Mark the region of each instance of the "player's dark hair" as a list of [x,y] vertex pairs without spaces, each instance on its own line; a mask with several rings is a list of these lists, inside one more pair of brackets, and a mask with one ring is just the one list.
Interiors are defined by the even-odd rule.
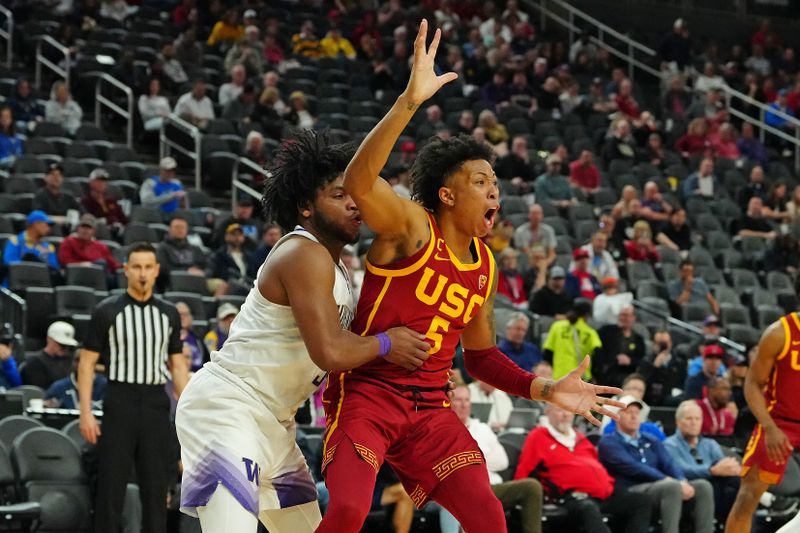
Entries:
[[459,170],[464,162],[476,160],[482,160],[491,161],[493,154],[491,147],[487,144],[478,141],[470,136],[461,134],[445,140],[435,137],[419,152],[411,170],[410,184],[413,198],[420,203],[427,209],[433,211],[440,205],[439,190],[444,184],[448,177]]
[[266,178],[261,202],[265,219],[276,221],[285,231],[291,231],[298,222],[298,209],[313,202],[319,189],[332,181],[342,174],[355,153],[355,147],[352,143],[342,144],[331,144],[326,133],[322,133],[306,130],[283,142],[276,152]]
[[139,241],[141,242],[136,242],[129,247],[127,253],[126,258],[129,260],[132,254],[137,253],[147,252],[151,253],[155,256],[157,261],[158,256],[155,247],[151,243],[143,241]]

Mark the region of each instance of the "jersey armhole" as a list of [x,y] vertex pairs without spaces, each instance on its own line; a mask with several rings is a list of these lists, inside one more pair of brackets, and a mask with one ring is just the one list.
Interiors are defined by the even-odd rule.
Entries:
[[[786,316],[780,318],[780,320],[783,327],[785,339],[784,340],[784,345],[780,353],[777,358],[777,360],[781,360],[788,354],[791,343],[791,327],[789,323],[789,318]],[[796,314],[791,315],[797,317]]]

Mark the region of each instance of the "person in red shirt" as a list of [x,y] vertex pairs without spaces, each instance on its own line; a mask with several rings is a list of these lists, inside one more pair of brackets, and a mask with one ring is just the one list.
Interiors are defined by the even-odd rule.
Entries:
[[104,218],[109,226],[115,226],[120,229],[128,223],[128,218],[123,211],[116,198],[107,193],[108,186],[109,174],[103,168],[97,168],[89,174],[89,192],[81,200],[82,206],[86,212],[92,215],[96,218]]
[[692,156],[705,154],[710,151],[712,147],[707,135],[708,131],[706,120],[703,118],[698,118],[691,121],[687,128],[687,133],[680,137],[675,143],[675,148],[684,158],[688,158]]
[[507,247],[499,254],[500,270],[498,277],[498,285],[497,292],[509,298],[514,306],[520,309],[526,309],[528,306],[528,299],[524,289],[524,281],[518,269],[518,260],[519,252],[511,247]]
[[525,440],[514,477],[516,480],[534,476],[540,480],[547,496],[551,499],[565,498],[564,505],[569,515],[579,522],[586,533],[611,533],[611,529],[603,520],[601,514],[610,514],[626,523],[624,531],[628,533],[642,533],[648,531],[652,510],[651,498],[643,493],[637,493],[615,487],[615,481],[598,459],[598,452],[592,443],[583,434],[572,429],[574,414],[549,403],[545,410],[546,418],[539,427],[533,429]]
[[582,248],[578,248],[573,251],[574,269],[566,276],[565,290],[571,299],[580,298],[585,298],[592,300],[603,291],[597,278],[589,272],[590,256],[588,250]]
[[640,115],[640,110],[639,105],[633,97],[633,91],[632,82],[628,79],[623,79],[619,85],[619,92],[615,98],[615,103],[617,104],[619,111],[623,113],[632,119],[638,119]]
[[569,164],[570,180],[572,186],[580,189],[586,194],[594,194],[600,188],[601,176],[597,167],[594,163],[594,156],[591,150],[586,149],[582,151],[578,159]]
[[649,223],[644,220],[638,220],[633,227],[633,238],[624,242],[628,260],[633,261],[638,261],[649,262],[653,264],[657,263],[660,259],[660,255],[652,239],[652,231]]
[[58,255],[59,262],[64,265],[83,263],[102,265],[107,273],[113,273],[121,267],[120,263],[114,258],[108,246],[94,238],[96,227],[96,220],[94,216],[88,213],[81,216],[78,227],[74,233],[65,238],[59,248]]
[[733,433],[737,412],[735,404],[731,401],[732,393],[731,384],[726,377],[718,376],[710,379],[706,386],[706,398],[695,400],[703,411],[702,434],[707,436],[720,435],[727,436]]

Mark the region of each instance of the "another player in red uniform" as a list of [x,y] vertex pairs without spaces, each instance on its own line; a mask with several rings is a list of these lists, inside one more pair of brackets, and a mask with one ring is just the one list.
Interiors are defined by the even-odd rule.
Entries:
[[796,313],[791,313],[770,325],[763,334],[758,346],[756,355],[747,374],[744,389],[747,402],[758,423],[752,435],[743,458],[742,479],[739,492],[726,524],[726,533],[748,533],[751,529],[752,516],[758,505],[760,498],[770,485],[780,483],[786,467],[786,461],[794,448],[800,445],[800,332],[800,316]]
[[446,393],[448,377],[457,343],[461,340],[467,371],[478,379],[521,397],[548,400],[598,423],[590,411],[612,416],[601,404],[619,404],[598,394],[619,392],[616,388],[595,386],[579,379],[589,364],[588,356],[574,372],[556,383],[521,370],[496,348],[493,302],[497,284],[496,267],[489,249],[478,238],[487,235],[498,207],[497,179],[490,165],[491,148],[463,135],[446,141],[434,139],[419,154],[411,173],[415,202],[399,198],[387,183],[377,177],[397,140],[420,104],[457,76],[453,73],[437,76],[432,69],[440,35],[439,30],[426,51],[427,22],[423,20],[415,44],[414,64],[409,85],[389,112],[364,140],[346,172],[344,187],[359,206],[363,219],[378,234],[367,255],[367,270],[353,328],[360,335],[378,333],[398,324],[425,333],[431,345],[430,358],[415,372],[398,371],[379,358],[355,370],[331,373],[324,399],[327,417],[322,466],[331,496],[329,508],[317,532],[358,532],[369,510],[378,468],[387,459],[418,508],[433,499],[448,509],[468,532],[494,533],[505,530],[504,513],[489,484],[481,452],[472,437],[450,408]]

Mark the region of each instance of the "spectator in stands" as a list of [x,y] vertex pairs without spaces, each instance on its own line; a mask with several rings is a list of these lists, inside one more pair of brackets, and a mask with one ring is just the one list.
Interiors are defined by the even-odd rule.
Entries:
[[256,278],[258,270],[265,261],[267,256],[271,250],[283,235],[283,230],[276,224],[269,224],[264,226],[260,233],[261,237],[255,250],[251,253],[248,268],[248,275],[252,278]]
[[525,339],[530,325],[530,319],[524,313],[516,312],[510,315],[506,323],[505,336],[498,344],[498,348],[522,369],[528,371],[532,371],[533,367],[542,360],[542,355],[538,347]]
[[292,36],[291,41],[292,53],[312,59],[316,59],[323,56],[324,50],[320,41],[316,34],[316,30],[314,24],[311,20],[305,20],[300,27],[300,32]]
[[674,75],[669,80],[669,87],[664,96],[662,102],[662,109],[667,117],[671,116],[684,117],[692,102],[692,96],[686,91],[684,79],[681,75]]
[[670,158],[673,154],[664,147],[661,135],[658,133],[652,133],[648,136],[646,146],[639,153],[639,161],[645,162],[659,169],[664,169],[667,165],[668,158]]
[[709,436],[719,435],[724,436],[733,435],[738,409],[732,399],[732,389],[730,381],[724,376],[714,376],[708,379],[705,398],[695,400],[703,412],[702,434]]
[[498,261],[498,282],[497,293],[506,296],[511,302],[513,306],[519,309],[524,309],[528,307],[528,295],[524,292],[523,279],[518,268],[518,259],[519,253],[515,248],[507,247],[499,254]]
[[[619,274],[616,262],[607,249],[608,239],[607,235],[603,231],[599,231],[593,234],[589,243],[580,247],[589,254],[589,272],[599,280],[609,277],[619,279]],[[574,258],[569,267],[570,270],[574,270],[575,266]]]
[[[516,508],[520,509],[521,529],[522,533],[533,533],[541,530],[542,510],[542,487],[536,479],[525,479],[503,482],[499,473],[509,467],[509,459],[503,446],[489,425],[470,417],[472,399],[476,401],[471,384],[470,387],[458,386],[454,391],[452,407],[458,417],[467,427],[471,435],[475,440],[484,458],[493,491],[502,504],[503,508],[508,510]],[[440,528],[443,533],[458,533],[461,529],[456,519],[446,509],[440,509]]]
[[[596,352],[601,346],[601,342],[597,333],[585,320],[591,316],[592,304],[590,300],[583,298],[578,298],[573,302],[572,306],[565,319],[555,321],[551,326],[543,346],[544,358],[553,363],[553,373],[554,379],[559,379],[577,367],[587,355],[594,359]],[[583,377],[587,380],[592,378],[591,370],[587,370]]]
[[301,129],[312,129],[317,119],[309,112],[306,95],[301,91],[293,91],[289,97],[289,104],[290,108],[285,117],[286,122]]
[[9,323],[0,324],[0,386],[3,390],[13,388],[21,385],[22,381],[17,366],[14,354],[15,344],[15,334],[13,326]]
[[533,477],[540,479],[549,498],[553,499],[564,498],[564,505],[570,517],[574,517],[584,531],[591,533],[608,533],[612,531],[603,519],[602,514],[609,514],[616,518],[625,517],[625,532],[643,532],[648,530],[652,511],[651,499],[647,495],[629,491],[618,485],[598,459],[598,452],[587,437],[573,428],[574,414],[548,403],[545,408],[545,417],[539,427],[534,428],[525,440],[514,477],[518,479]]
[[663,197],[656,182],[652,181],[648,181],[644,186],[643,191],[643,196],[641,200],[641,216],[645,219],[656,229],[660,229],[669,218],[674,208]]
[[46,390],[55,382],[69,376],[73,368],[73,349],[79,344],[75,338],[75,328],[70,324],[63,321],[55,321],[49,325],[46,335],[46,344],[40,351],[27,356],[21,368],[22,383],[39,387]]
[[628,261],[636,262],[640,261],[654,264],[660,262],[660,255],[652,239],[652,231],[649,223],[645,220],[638,220],[633,227],[633,234],[630,240],[625,241],[625,248]]
[[266,67],[274,67],[281,64],[285,59],[285,53],[283,48],[275,35],[267,34],[264,39],[263,50],[263,56],[267,64]]
[[723,89],[727,85],[724,79],[716,71],[714,63],[709,61],[704,64],[703,71],[700,75],[698,75],[694,83],[694,90],[699,93],[705,93],[711,90]]
[[25,131],[30,131],[34,129],[36,124],[44,120],[45,114],[45,110],[34,96],[28,78],[21,77],[17,81],[14,94],[9,100],[9,104],[19,128]]
[[245,68],[247,75],[255,77],[263,74],[264,70],[264,62],[262,54],[263,45],[260,39],[259,30],[256,26],[247,26],[245,30],[245,37],[234,44],[226,54],[223,66],[227,71],[231,71],[234,66],[241,65]]
[[[118,80],[123,84],[129,87],[138,88],[141,86],[142,82],[138,75],[139,70],[134,67],[135,56],[133,47],[125,47],[122,51],[110,73],[110,75]],[[150,75],[154,77],[159,76],[164,72],[155,73],[151,63]],[[154,58],[157,63],[157,58]]]
[[737,161],[742,157],[736,142],[737,133],[735,127],[728,122],[725,122],[720,125],[716,136],[712,138],[712,144],[716,157],[733,161]]
[[83,112],[80,106],[76,101],[72,99],[69,89],[64,81],[57,81],[52,85],[51,95],[45,106],[45,121],[52,122],[58,124],[64,128],[70,135],[74,135],[81,123]]
[[641,335],[633,330],[636,319],[635,312],[632,306],[628,305],[622,308],[619,313],[617,324],[606,325],[597,330],[602,344],[593,360],[593,373],[598,382],[608,383],[612,386],[620,386],[627,375],[633,372],[644,357],[646,352],[645,342]]
[[[55,381],[49,386],[45,392],[45,406],[50,408],[71,409],[79,409],[79,404],[77,370],[80,358],[80,350],[77,350],[72,358],[71,369],[67,376]],[[105,375],[101,373],[96,373],[94,379],[92,390],[92,409],[102,410],[102,406],[108,381]]]
[[544,217],[542,206],[538,204],[534,204],[529,207],[528,214],[528,221],[517,227],[514,233],[514,247],[523,253],[528,254],[532,248],[543,248],[549,265],[555,260],[556,235],[552,227],[542,221]]
[[[470,135],[475,127],[475,120],[474,113],[470,110],[462,110],[459,115],[458,123],[457,124],[455,133],[459,134]],[[504,179],[509,179],[507,178],[501,178]]]
[[96,168],[89,174],[88,193],[81,198],[81,206],[86,213],[90,214],[99,219],[104,219],[107,225],[116,233],[120,233],[124,227],[128,223],[128,219],[118,202],[118,200],[107,192],[109,176],[107,172],[101,168]]
[[216,297],[226,294],[241,294],[246,295],[253,280],[248,276],[247,267],[249,260],[249,252],[243,248],[245,238],[242,228],[239,224],[233,223],[226,227],[225,234],[225,244],[216,250],[209,259],[206,271],[209,281],[209,288]]
[[581,150],[579,158],[569,164],[570,176],[570,182],[573,187],[579,189],[587,196],[592,195],[600,189],[601,177],[600,173],[594,162],[594,155],[592,151],[588,149]]
[[636,156],[635,143],[630,133],[630,124],[627,119],[622,118],[617,120],[612,126],[612,135],[606,142],[602,149],[602,158],[608,167],[610,162],[617,159],[626,161],[633,162]]
[[181,216],[174,216],[169,223],[167,234],[157,250],[158,261],[161,266],[159,277],[167,280],[172,270],[186,271],[197,276],[205,277],[206,253],[197,246],[190,244],[188,240],[189,228],[189,222]]
[[216,222],[215,229],[212,239],[212,246],[217,247],[222,246],[224,242],[226,229],[232,224],[238,224],[241,228],[246,238],[245,246],[248,250],[254,248],[255,244],[261,234],[260,229],[261,224],[258,218],[255,214],[253,199],[248,195],[239,195],[239,197],[233,212],[230,216]]
[[701,427],[706,421],[703,411],[693,401],[684,401],[678,407],[675,414],[677,429],[664,443],[671,455],[688,479],[706,479],[713,485],[715,514],[719,524],[723,523],[731,509],[739,488],[739,478],[741,471],[741,465],[737,457],[725,456],[719,444],[713,439],[701,436]]
[[[26,221],[27,228],[17,235],[9,237],[5,244],[2,256],[2,264],[6,266],[15,264],[24,261],[33,261],[47,264],[50,269],[51,277],[55,279],[60,277],[59,273],[61,266],[58,261],[55,245],[43,240],[49,233],[54,222],[44,211],[34,210],[28,214]],[[7,281],[3,286],[7,286]]]
[[487,422],[493,431],[499,432],[505,429],[508,423],[509,417],[513,409],[513,404],[510,396],[506,393],[482,381],[476,380],[469,384],[469,389],[472,403],[481,404],[491,404],[491,409]]
[[171,87],[176,87],[188,81],[188,77],[180,61],[177,57],[174,43],[165,43],[162,47],[159,57],[163,65],[163,71],[169,82]]
[[227,339],[229,334],[231,324],[239,311],[237,307],[229,303],[222,303],[217,310],[217,326],[206,334],[204,338],[204,343],[209,352],[213,352],[219,350]]
[[0,110],[0,167],[4,168],[8,168],[12,167],[17,158],[23,154],[23,140],[21,136],[17,134],[15,118],[10,107],[4,105]]
[[426,140],[447,127],[442,120],[442,109],[437,105],[434,104],[429,106],[425,109],[426,120],[417,127],[417,139],[420,141]]
[[203,79],[198,78],[193,83],[191,91],[181,96],[176,103],[174,110],[174,114],[200,128],[204,128],[209,120],[215,119],[215,114],[213,104],[211,100],[206,94],[206,85]]
[[[264,140],[264,137],[260,131],[254,129],[247,133],[242,153],[242,156],[252,161],[262,168],[266,168],[269,154],[269,150]],[[256,189],[260,189],[263,181],[263,177],[261,173],[255,172],[253,176],[253,184]]]
[[230,71],[231,80],[223,84],[219,87],[218,102],[223,108],[230,102],[236,99],[243,92],[247,74],[245,68],[242,64],[235,64]]
[[346,59],[351,61],[356,59],[356,52],[350,40],[342,35],[341,29],[337,28],[331,28],[326,35],[320,42],[326,57]]
[[583,248],[576,248],[573,253],[573,262],[574,268],[566,275],[565,290],[571,299],[581,298],[585,298],[591,301],[601,292],[599,281],[589,270],[590,256],[588,251]]
[[206,44],[211,47],[218,47],[224,51],[244,36],[244,26],[240,23],[238,10],[232,9],[227,9],[220,20],[215,23],[207,40]]
[[783,181],[779,180],[772,183],[769,189],[766,200],[764,200],[764,216],[777,222],[788,222],[791,218],[788,211],[787,184]]
[[511,97],[510,89],[507,82],[507,75],[505,71],[497,69],[494,73],[491,81],[487,83],[482,87],[480,92],[482,102],[487,105],[489,109],[498,109],[503,104],[508,103]]
[[140,189],[140,199],[143,206],[156,207],[164,214],[170,214],[178,210],[185,199],[186,192],[181,182],[176,177],[177,163],[174,158],[168,156],[161,159],[159,163],[159,174],[145,180]]
[[631,119],[638,119],[640,114],[640,108],[633,96],[633,86],[631,81],[626,78],[619,83],[619,91],[615,98],[615,102],[620,112],[622,113]]
[[694,500],[694,531],[698,533],[711,533],[713,529],[714,506],[713,491],[710,483],[705,479],[688,480],[671,456],[662,442],[648,433],[640,432],[642,403],[631,395],[620,399],[627,407],[621,411],[617,431],[603,436],[598,445],[599,458],[610,474],[616,478],[619,487],[650,495],[659,509],[663,533],[678,533],[683,501]]
[[751,161],[767,169],[769,163],[766,149],[759,139],[755,135],[753,125],[748,122],[743,122],[741,129],[741,135],[737,141],[737,146],[741,155],[746,157]]
[[190,307],[184,302],[177,302],[175,305],[179,313],[181,321],[181,342],[183,343],[184,351],[188,351],[190,362],[190,372],[197,372],[204,364],[210,360],[209,353],[204,343],[193,330],[193,317]]
[[771,64],[764,54],[764,46],[755,43],[752,48],[752,54],[745,62],[745,67],[756,72],[760,77],[768,77],[771,72]]
[[165,118],[169,116],[172,112],[169,101],[166,97],[161,94],[161,82],[156,78],[151,78],[148,84],[147,94],[143,93],[138,100],[138,108],[143,124],[145,131],[159,131]]
[[529,308],[531,312],[542,315],[550,316],[560,319],[564,318],[572,306],[572,298],[565,292],[565,280],[566,274],[564,269],[559,266],[554,266],[550,268],[549,277],[546,285],[533,293]]
[[286,104],[281,101],[278,89],[274,87],[265,87],[260,95],[252,116],[252,121],[260,125],[264,133],[269,137],[276,140],[281,140],[284,122],[281,113],[287,110]]
[[667,285],[667,291],[671,302],[679,306],[687,304],[703,304],[707,303],[714,314],[719,314],[719,306],[710,289],[703,279],[694,276],[694,263],[689,259],[683,259],[680,264],[680,278],[676,280],[670,281]]
[[793,276],[797,274],[800,263],[800,243],[790,234],[783,234],[777,236],[766,250],[762,262],[763,271],[769,272],[774,271],[785,272]]
[[770,240],[775,238],[778,234],[771,224],[764,216],[764,208],[761,198],[753,196],[748,203],[747,210],[739,220],[734,220],[731,224],[731,234],[740,237],[756,237]]
[[62,223],[66,221],[66,217],[70,211],[80,212],[80,206],[77,200],[73,195],[66,193],[62,190],[62,186],[64,178],[61,165],[57,163],[53,163],[48,166],[48,170],[44,177],[45,187],[34,195],[32,203],[33,210],[39,210],[55,217],[56,222]]
[[675,142],[675,148],[683,158],[687,158],[708,153],[712,149],[711,144],[707,137],[708,130],[706,122],[704,118],[696,118],[689,123],[687,127],[687,132]]
[[478,126],[484,130],[486,136],[486,140],[495,148],[499,155],[504,155],[507,150],[507,144],[509,137],[506,127],[498,122],[495,113],[488,109],[486,109],[480,112],[478,119]]
[[692,119],[704,119],[712,132],[721,124],[727,121],[728,117],[728,113],[724,103],[721,99],[719,91],[715,90],[711,90],[706,93],[704,98],[697,98],[687,112],[687,118]]
[[674,21],[672,32],[666,35],[658,49],[658,54],[662,61],[667,64],[674,64],[674,70],[683,71],[691,62],[691,43],[684,19],[679,18]]
[[603,114],[609,114],[615,112],[617,109],[616,103],[608,96],[604,90],[602,78],[597,77],[593,79],[589,89],[589,94],[586,96],[585,101],[587,108],[593,112]]
[[755,165],[751,169],[748,183],[740,189],[737,200],[742,211],[746,211],[748,207],[750,198],[757,197],[764,201],[768,200],[768,188],[765,182],[765,177],[763,168],[759,165]]
[[255,88],[251,83],[247,82],[244,86],[242,92],[233,100],[228,103],[224,108],[221,117],[238,124],[246,124],[251,121],[251,117],[255,111]]
[[513,137],[510,152],[506,155],[500,158],[495,166],[498,178],[509,182],[519,194],[524,194],[530,192],[535,178],[535,172],[528,149],[527,139],[522,135]]
[[175,52],[176,59],[184,65],[189,65],[200,64],[203,53],[203,46],[197,39],[196,29],[189,27],[180,34],[174,42]]
[[653,335],[653,353],[646,356],[640,363],[637,372],[645,378],[648,385],[644,398],[649,404],[659,406],[670,402],[673,395],[672,390],[682,388],[685,380],[687,363],[683,358],[673,352],[672,338],[669,332],[665,330],[658,330]]
[[535,193],[536,201],[540,204],[549,203],[561,209],[565,209],[577,202],[570,187],[568,180],[560,174],[562,158],[555,154],[551,154],[546,161],[547,166],[545,172],[536,179],[535,184]]
[[703,349],[702,371],[698,373],[687,377],[684,387],[684,397],[687,399],[694,399],[698,400],[705,397],[710,380],[718,375],[719,370],[725,356],[725,350],[718,344],[707,344]]
[[[691,377],[701,372],[703,367],[703,351],[706,346],[717,343],[721,334],[721,324],[719,319],[715,314],[710,314],[704,318],[702,325],[701,338],[692,344],[689,349],[689,360],[687,370],[687,376]],[[727,370],[724,363],[723,363],[716,375],[723,375]]]
[[61,265],[78,264],[92,264],[100,266],[109,274],[116,272],[122,265],[115,259],[108,246],[95,238],[97,222],[94,216],[88,213],[81,216],[75,232],[64,239],[58,250],[58,258]]
[[[624,392],[614,398],[618,400],[629,395],[641,403],[642,407],[640,413],[641,425],[639,430],[643,433],[647,433],[655,437],[660,441],[666,440],[666,436],[657,423],[648,421],[650,410],[649,405],[644,401],[644,397],[647,391],[647,383],[645,379],[641,374],[636,373],[632,373],[625,377],[621,387]],[[617,431],[617,422],[612,418],[608,417],[604,417],[602,423],[602,433],[606,435],[612,434]],[[620,410],[615,407],[608,408],[613,414]]]
[[694,197],[698,197],[711,200],[720,195],[724,195],[725,190],[719,179],[714,173],[714,160],[710,157],[705,157],[702,160],[697,171],[689,175],[682,185],[682,191],[684,199],[688,199]]
[[619,292],[619,279],[609,276],[602,279],[601,283],[602,291],[593,301],[593,317],[598,326],[611,325],[615,325],[619,322],[619,317],[623,309],[631,305],[633,298],[632,292]]

